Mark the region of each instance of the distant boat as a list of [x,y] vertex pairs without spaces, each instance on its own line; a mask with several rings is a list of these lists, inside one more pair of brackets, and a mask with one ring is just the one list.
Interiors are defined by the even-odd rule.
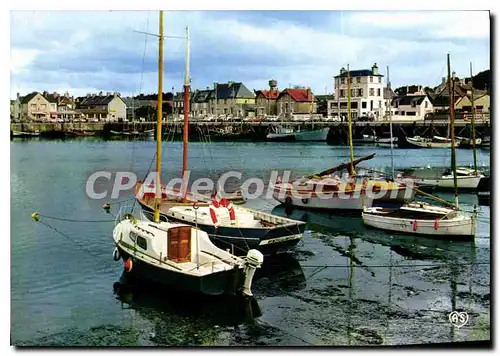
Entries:
[[329,127],[315,130],[306,130],[302,131],[291,128],[286,128],[280,125],[272,126],[271,132],[267,134],[266,138],[270,141],[326,141],[329,130]]
[[[451,141],[442,140],[438,139],[434,139],[426,138],[418,136],[413,136],[415,137],[406,137],[406,140],[410,147],[421,148],[451,148]],[[435,138],[437,137],[436,135]]]
[[[470,138],[458,137],[457,138],[458,143],[457,147],[460,148],[473,148],[473,146],[474,140]],[[482,139],[480,138],[476,138],[475,141],[475,146],[479,146],[482,142]]]
[[360,143],[365,144],[376,143],[380,140],[379,139],[376,135],[369,135],[363,134],[361,139],[353,139],[353,143]]
[[[446,169],[425,168],[421,169],[407,169],[402,173],[403,178],[411,178],[415,183],[419,184],[435,186],[442,189],[452,189],[454,186],[454,177],[451,169]],[[457,175],[457,188],[463,190],[472,190],[477,189],[479,183],[484,176],[481,172],[476,172],[472,169],[465,167],[460,167],[456,169]]]
[[15,137],[25,137],[23,138],[35,137],[40,136],[40,132],[38,131],[29,132],[25,131],[12,131],[12,136]]
[[392,145],[397,144],[398,140],[397,136],[392,138],[379,138],[377,144],[380,146],[390,146],[392,140]]

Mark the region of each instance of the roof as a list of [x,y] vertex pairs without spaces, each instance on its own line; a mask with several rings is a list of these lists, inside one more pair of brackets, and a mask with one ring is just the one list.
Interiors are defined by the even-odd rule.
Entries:
[[29,94],[28,94],[20,99],[22,104],[28,103],[30,101],[38,94],[40,93],[36,92],[33,92]]
[[284,95],[289,94],[292,99],[297,102],[310,102],[315,101],[315,99],[313,93],[308,89],[294,89],[288,88],[284,90],[279,94],[278,99]]
[[211,95],[213,91],[212,89],[207,89],[205,90],[198,90],[193,93],[192,94],[192,101],[196,103],[202,103],[207,101]]
[[256,90],[256,95],[261,94],[267,99],[276,100],[278,97],[280,93],[280,91],[278,90],[258,90],[257,92]]
[[387,99],[391,99],[391,100],[396,97],[396,95],[394,91],[390,88],[384,87],[383,92],[383,98],[387,100]]
[[101,96],[97,95],[96,96],[84,97],[82,101],[80,102],[80,106],[102,105],[107,105],[116,97],[120,98],[123,101],[119,96],[111,95],[105,95]]
[[[350,77],[354,77],[371,76],[383,77],[383,75],[379,74],[373,74],[372,70],[370,69],[363,69],[361,70],[353,70],[349,71],[349,73]],[[347,71],[345,71],[345,72],[334,77],[335,78],[343,77],[347,77]]]
[[243,83],[239,82],[229,82],[221,84],[216,83],[216,87],[214,89],[216,93],[217,99],[223,99],[244,98],[254,98],[255,94],[245,87]]
[[57,96],[52,94],[44,93],[43,95],[47,100],[48,101],[50,102],[48,103],[57,103],[58,101]]
[[397,97],[393,99],[392,103],[398,103],[398,105],[407,106],[409,106],[415,103],[415,105],[420,105],[424,100],[427,96],[428,95],[406,95],[408,96],[403,96]]

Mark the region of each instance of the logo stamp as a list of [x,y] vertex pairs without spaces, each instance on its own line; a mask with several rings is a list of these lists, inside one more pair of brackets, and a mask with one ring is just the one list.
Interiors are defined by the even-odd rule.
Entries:
[[454,311],[449,314],[449,320],[451,324],[458,328],[460,328],[467,324],[469,317],[467,313],[463,312]]

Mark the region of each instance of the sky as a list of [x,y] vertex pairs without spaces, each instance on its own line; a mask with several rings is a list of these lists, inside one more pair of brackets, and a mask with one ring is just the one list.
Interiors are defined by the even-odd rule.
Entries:
[[[474,74],[490,68],[490,20],[488,11],[229,11],[165,11],[164,16],[165,36],[185,36],[185,27],[190,26],[190,76],[193,90],[213,87],[213,82],[242,81],[250,90],[267,89],[269,79],[277,79],[280,90],[292,86],[310,87],[316,95],[333,92],[333,77],[339,74],[340,68],[349,64],[351,69],[368,69],[376,62],[383,75],[389,65],[392,87],[416,84],[436,87],[446,75],[446,54],[450,52],[452,68],[460,77],[469,76],[469,63],[473,62]],[[120,92],[123,96],[157,92],[158,37],[142,35],[136,31],[158,33],[158,11],[11,11],[10,97],[35,91],[68,92],[74,95],[103,91]],[[166,38],[164,49],[164,91],[181,91],[184,77],[185,39]]]

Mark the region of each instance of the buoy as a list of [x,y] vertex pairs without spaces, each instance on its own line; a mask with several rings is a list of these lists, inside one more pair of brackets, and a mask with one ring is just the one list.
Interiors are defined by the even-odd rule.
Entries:
[[124,268],[125,272],[131,272],[131,271],[133,267],[133,263],[131,258],[129,257],[124,263]]
[[107,212],[105,213],[110,213],[110,211],[111,205],[109,203],[106,203],[103,205],[103,209]]
[[113,258],[116,262],[117,261],[120,259],[120,253],[118,249],[116,247],[113,252]]
[[39,221],[39,213],[37,212],[35,212],[31,214],[32,219],[37,222]]

